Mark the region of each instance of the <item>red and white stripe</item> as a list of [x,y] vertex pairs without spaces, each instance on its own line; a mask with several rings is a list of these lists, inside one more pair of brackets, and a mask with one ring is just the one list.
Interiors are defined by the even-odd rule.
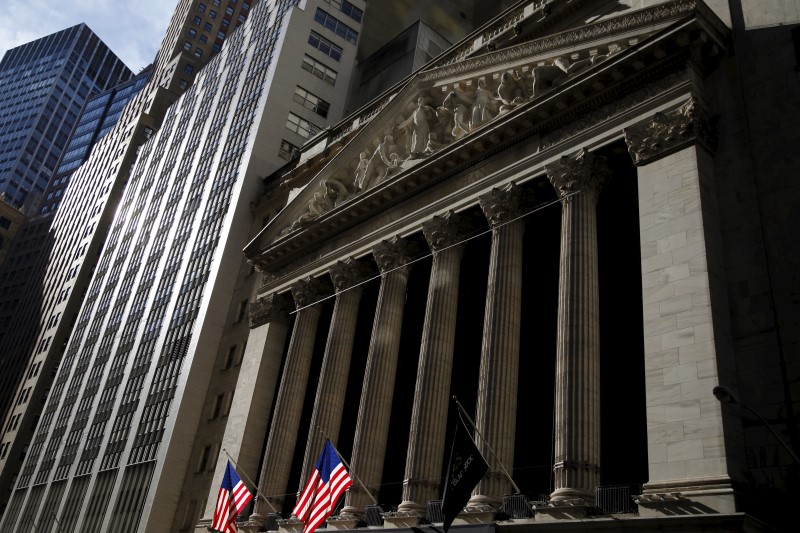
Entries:
[[224,488],[220,488],[214,514],[214,519],[210,528],[223,533],[237,533],[236,518],[249,502],[253,496],[241,481],[234,487],[233,494]]
[[332,472],[329,484],[324,484],[321,479],[317,481],[317,485],[316,496],[308,519],[304,528],[304,533],[312,533],[332,514],[334,505],[345,491],[352,485],[352,481],[343,465],[340,463]]

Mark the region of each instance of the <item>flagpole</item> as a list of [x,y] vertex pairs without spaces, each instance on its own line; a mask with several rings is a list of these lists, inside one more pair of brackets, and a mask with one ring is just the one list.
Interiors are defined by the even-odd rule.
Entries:
[[227,457],[232,461],[237,469],[247,480],[254,488],[257,494],[261,496],[274,513],[279,514],[267,497],[263,495],[256,484],[253,482],[239,466],[235,459],[229,454],[225,448],[222,448],[222,451],[226,453]]
[[480,432],[474,422],[461,405],[456,396],[451,397],[455,402],[461,414],[467,418],[476,433],[485,444],[494,459],[500,467],[502,471],[515,490],[517,494],[521,494],[521,491],[509,474],[503,464],[498,458],[488,442]]
[[322,430],[321,426],[317,426],[318,431],[331,443],[331,445],[338,456],[348,470],[350,475],[355,478],[355,479],[372,501],[374,505],[378,505],[377,501],[374,498],[371,493],[367,488],[361,481],[353,472],[351,467],[343,457],[331,440],[327,434]]

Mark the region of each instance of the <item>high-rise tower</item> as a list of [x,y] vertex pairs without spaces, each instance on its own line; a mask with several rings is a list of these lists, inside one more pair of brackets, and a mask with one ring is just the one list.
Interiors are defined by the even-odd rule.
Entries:
[[92,93],[99,93],[129,78],[132,74],[117,56],[83,23],[7,51],[0,63],[0,191],[13,205],[22,206],[30,196],[40,197],[47,185],[64,148],[86,98]]

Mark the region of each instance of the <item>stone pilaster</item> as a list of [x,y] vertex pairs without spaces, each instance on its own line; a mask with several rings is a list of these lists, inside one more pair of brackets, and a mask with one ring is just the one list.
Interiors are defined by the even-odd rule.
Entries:
[[301,476],[298,489],[302,491],[322,449],[325,439],[321,430],[336,444],[337,443],[348,380],[351,358],[362,288],[358,283],[369,275],[369,270],[366,264],[358,261],[348,260],[338,262],[328,270],[336,292],[336,298],[323,361],[320,374]]
[[[253,479],[256,475],[278,377],[282,352],[288,330],[287,312],[289,304],[285,296],[272,293],[251,304],[250,323],[251,328],[243,355],[235,389],[215,470],[214,479],[222,479],[228,461],[224,449],[236,460],[242,472]],[[210,490],[202,520],[211,521],[219,487],[214,485]]]
[[596,218],[596,202],[603,173],[595,170],[595,157],[583,149],[576,157],[562,157],[560,161],[546,167],[548,176],[560,197],[562,205],[561,243],[556,365],[554,493],[550,496],[552,500],[567,500],[588,505],[593,505],[595,487],[599,482],[600,448],[599,301],[598,282]]
[[[367,360],[354,441],[351,467],[356,476],[376,495],[382,474],[398,357],[408,276],[410,268],[407,264],[414,254],[413,245],[404,239],[395,237],[391,240],[382,242],[373,248],[373,254],[381,272],[382,278],[375,314],[374,323]],[[354,484],[348,492],[341,515],[358,517],[363,514],[365,506],[373,502],[360,486]]]
[[[306,389],[316,333],[322,304],[316,303],[328,290],[326,284],[316,279],[307,278],[292,285],[291,290],[298,310],[275,405],[275,410],[262,465],[259,487],[261,491],[272,503],[275,508],[280,511],[287,488],[289,472],[293,457]],[[259,500],[253,512],[264,517],[271,509],[265,502]]]
[[460,268],[463,246],[457,245],[460,217],[451,212],[441,217],[436,216],[422,226],[423,233],[433,253],[433,257],[419,359],[404,482],[403,501],[398,508],[399,512],[411,511],[424,515],[427,502],[439,498],[440,484],[446,426],[443,422],[447,419],[457,315]]
[[[518,219],[520,212],[521,190],[513,184],[503,189],[496,189],[480,198],[480,205],[492,228],[492,241],[480,367],[476,419],[476,426],[485,439],[477,439],[476,444],[490,466],[490,470],[476,488],[467,506],[473,510],[499,508],[503,495],[511,492],[511,486],[501,469],[498,460],[509,470],[513,467],[514,457],[521,318],[521,296],[524,222]],[[489,446],[494,450],[497,460],[492,457]]]

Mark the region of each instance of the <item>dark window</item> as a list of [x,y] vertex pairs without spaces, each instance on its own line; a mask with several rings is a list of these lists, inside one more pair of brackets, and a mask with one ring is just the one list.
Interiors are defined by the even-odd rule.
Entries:
[[308,43],[313,47],[337,61],[340,61],[342,55],[343,49],[322,36],[316,32],[312,30],[308,40]]

